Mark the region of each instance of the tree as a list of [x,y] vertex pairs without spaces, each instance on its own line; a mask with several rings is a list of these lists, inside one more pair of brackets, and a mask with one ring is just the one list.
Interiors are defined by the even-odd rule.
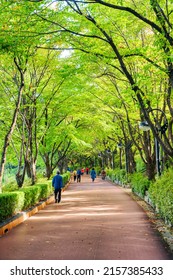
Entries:
[[4,172],[4,166],[5,168],[7,150],[11,140],[11,138],[15,128],[18,116],[21,103],[22,96],[24,85],[24,75],[26,70],[25,66],[26,68],[27,59],[24,63],[24,68],[23,66],[23,62],[21,58],[17,57],[14,58],[14,63],[16,66],[17,70],[19,73],[20,77],[18,86],[18,90],[17,94],[16,103],[13,114],[11,122],[7,130],[7,132],[4,139],[4,143],[2,149],[2,154],[0,164],[0,190],[1,192],[2,184],[2,180]]
[[[149,124],[155,137],[157,138],[166,153],[171,157],[173,156],[172,141],[172,136],[168,137],[164,133],[164,142],[152,121],[148,112],[152,109],[150,100],[146,100],[146,93],[142,86],[138,77],[136,78],[130,68],[129,59],[136,57],[140,58],[145,61],[145,65],[150,65],[163,72],[163,75],[167,76],[168,89],[166,99],[170,114],[172,118],[172,109],[170,103],[170,98],[172,90],[172,63],[170,57],[170,49],[172,45],[172,39],[170,30],[171,22],[170,11],[171,13],[172,5],[169,1],[165,7],[165,11],[161,9],[158,1],[150,1],[151,10],[146,17],[142,15],[146,7],[144,3],[143,7],[133,3],[128,6],[123,6],[111,4],[101,1],[89,1],[80,3],[79,1],[73,1],[73,3],[68,1],[61,1],[60,6],[62,2],[66,3],[63,9],[63,14],[74,18],[74,21],[69,22],[68,26],[63,24],[63,19],[58,15],[57,19],[55,14],[50,18],[42,17],[43,21],[48,21],[53,23],[61,28],[59,31],[55,30],[54,34],[63,32],[62,33],[70,34],[72,44],[77,49],[82,49],[83,51],[91,53],[88,49],[91,46],[94,51],[93,44],[86,41],[86,39],[92,39],[95,44],[97,39],[100,43],[99,50],[103,50],[104,46],[108,45],[112,55],[112,62],[114,57],[114,67],[126,77],[131,89],[131,95],[135,94],[137,101],[140,105],[143,116]],[[113,13],[117,11],[121,11],[122,18],[124,19],[123,14],[128,13],[128,20],[132,23],[136,19],[138,20],[140,29],[145,29],[148,37],[152,38],[150,46],[151,49],[160,54],[160,63],[157,62],[154,56],[151,57],[151,52],[140,49],[129,50],[127,47],[122,52],[119,37],[121,36],[115,37],[115,33],[111,31],[110,26],[106,25],[102,15],[110,14],[108,10],[112,9]],[[95,53],[98,56],[106,57],[103,51]],[[115,22],[114,27],[116,27],[116,23],[112,18],[108,20],[111,24]],[[154,14],[156,18],[156,22],[152,19]],[[115,63],[118,60],[120,68]],[[87,28],[84,27],[87,21]],[[166,59],[166,68],[165,65],[165,57]],[[123,20],[121,20],[122,25]]]
[[[139,108],[136,111],[136,119],[146,120],[151,127],[154,137],[157,138],[166,153],[171,157],[173,156],[172,142],[173,138],[172,131],[172,106],[170,101],[172,92],[172,67],[171,54],[170,50],[172,46],[171,21],[171,17],[172,3],[168,2],[161,10],[160,5],[165,2],[153,0],[148,4],[138,1],[138,3],[126,1],[118,2],[113,4],[102,1],[23,1],[9,2],[8,10],[4,12],[9,15],[9,6],[15,15],[24,23],[24,27],[22,35],[28,45],[32,37],[37,48],[42,48],[55,50],[59,53],[63,49],[71,50],[71,54],[76,61],[70,57],[69,62],[70,68],[63,67],[62,75],[71,79],[70,89],[76,97],[83,96],[78,92],[83,89],[78,86],[76,91],[76,84],[72,78],[73,74],[78,78],[86,73],[88,80],[82,78],[81,80],[90,93],[97,98],[96,100],[100,100],[110,116],[112,108],[120,110],[118,116],[122,115],[122,109],[127,113],[122,117],[127,120],[127,125],[129,134],[123,137],[127,139],[127,142],[133,140],[146,163],[148,163],[150,159],[154,160],[153,154],[153,150],[148,150],[144,141],[145,158],[141,152],[137,140],[137,134],[133,135],[136,130],[133,122],[128,123],[134,106]],[[154,108],[160,108],[169,116],[169,134],[164,133],[162,138],[152,119],[150,111]],[[18,43],[21,39],[21,29],[16,20],[14,23],[15,29],[9,25],[5,26],[4,32],[8,32],[17,38]],[[114,80],[115,90],[122,94],[110,96],[107,92],[112,90],[109,81],[111,76]],[[108,89],[103,88],[98,91],[98,84],[102,86],[101,79],[103,75],[108,82]],[[120,98],[122,103],[119,108],[115,105]],[[94,75],[99,77],[97,86],[94,80]],[[152,138],[147,136],[150,146]],[[24,34],[26,26],[28,30],[28,34]],[[119,125],[119,129],[124,130],[123,126]],[[25,21],[29,17],[31,23]],[[49,108],[47,112],[50,116]],[[90,87],[94,86],[93,91]],[[142,137],[146,138],[145,133]],[[63,90],[67,90],[64,86]]]

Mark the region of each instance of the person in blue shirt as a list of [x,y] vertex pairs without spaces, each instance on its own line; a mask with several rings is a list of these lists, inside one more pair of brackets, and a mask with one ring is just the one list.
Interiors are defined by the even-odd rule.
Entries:
[[81,182],[81,177],[82,173],[80,168],[78,168],[77,173],[77,182]]
[[96,172],[94,168],[93,167],[90,173],[91,178],[93,182],[94,182],[94,181],[96,177]]
[[54,187],[55,203],[58,203],[56,202],[60,203],[61,199],[61,192],[63,185],[63,183],[62,176],[61,176],[59,171],[57,171],[57,174],[53,177],[52,184],[53,188]]

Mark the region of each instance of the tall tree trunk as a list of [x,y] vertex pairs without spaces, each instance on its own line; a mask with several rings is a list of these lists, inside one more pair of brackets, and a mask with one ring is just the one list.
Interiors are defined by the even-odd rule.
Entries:
[[17,58],[14,58],[14,62],[20,74],[20,84],[18,92],[18,97],[16,103],[16,107],[14,111],[12,121],[8,131],[6,135],[4,140],[4,144],[2,150],[2,154],[0,164],[0,192],[2,192],[2,182],[4,171],[6,160],[6,156],[8,147],[10,143],[11,138],[15,128],[19,111],[20,107],[22,94],[24,86],[24,71],[20,68],[19,63],[17,60]]
[[25,177],[25,173],[26,169],[24,165],[24,167],[21,175],[20,170],[16,173],[16,181],[19,188],[21,188],[23,185]]
[[16,175],[16,181],[19,188],[21,188],[23,185],[25,177],[26,166],[24,164],[24,168],[22,165],[24,153],[24,142],[22,138],[21,148],[20,151],[20,155],[18,161],[18,169]]
[[129,173],[134,173],[136,170],[136,163],[134,155],[136,154],[132,151],[132,150],[131,148],[129,151],[129,166],[128,170],[129,168]]
[[29,159],[25,159],[25,163],[26,171],[28,178],[31,178],[31,174],[30,163]]
[[156,164],[154,159],[153,161],[150,157],[150,161],[149,158],[146,165],[146,174],[149,180],[151,180],[151,181],[155,179],[156,168]]
[[64,161],[62,160],[61,159],[58,163],[58,168],[61,174],[63,173],[64,165]]
[[36,178],[37,180],[36,175],[36,161],[33,159],[32,159],[30,168],[31,170],[31,185],[34,185],[36,182]]
[[46,176],[49,180],[53,172],[51,163],[49,157],[49,155],[47,154],[45,154],[44,159],[45,164],[46,168]]

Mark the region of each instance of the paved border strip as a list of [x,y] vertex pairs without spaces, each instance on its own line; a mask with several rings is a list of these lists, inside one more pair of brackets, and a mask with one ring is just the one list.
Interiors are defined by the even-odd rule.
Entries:
[[51,203],[54,199],[53,195],[46,200],[47,201],[40,202],[40,203],[25,211],[19,213],[11,218],[8,219],[4,222],[0,224],[0,236],[1,236],[7,233],[14,227],[15,227],[23,222],[30,217],[35,214],[40,210],[44,208],[46,205]]

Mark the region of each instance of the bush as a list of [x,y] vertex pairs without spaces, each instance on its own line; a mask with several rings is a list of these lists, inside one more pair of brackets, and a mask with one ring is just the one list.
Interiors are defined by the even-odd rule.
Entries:
[[12,192],[10,193],[0,194],[0,222],[1,222],[10,217],[11,217],[22,210],[24,203],[24,193],[20,192]]
[[116,180],[115,179],[115,170],[111,169],[107,169],[105,170],[106,172],[106,176],[108,176],[111,180],[112,181]]
[[34,185],[40,187],[40,193],[39,200],[41,200],[45,199],[51,195],[53,191],[53,189],[50,183],[48,184],[44,183],[41,183]]
[[111,181],[115,182],[114,181],[120,182],[122,184],[126,184],[130,182],[130,175],[126,173],[126,170],[124,169],[110,169],[106,170],[107,177],[108,175],[111,180]]
[[3,193],[8,192],[17,191],[18,189],[18,187],[16,183],[12,182],[13,183],[10,183],[2,187],[2,191]]
[[41,187],[39,186],[34,185],[34,186],[22,188],[18,191],[20,192],[24,192],[24,198],[25,196],[23,209],[24,210],[34,205],[39,202],[41,193]]
[[131,183],[132,191],[136,193],[142,197],[144,197],[146,192],[149,188],[150,184],[150,182],[146,176],[142,173],[138,172],[139,173],[135,173],[131,175]]
[[[52,180],[50,180],[45,183],[41,182],[32,186],[24,187],[17,190],[13,186],[4,187],[4,193],[0,194],[0,222],[14,215],[18,212],[25,210],[38,203],[41,199],[45,199],[53,193],[52,182]],[[62,175],[63,181],[63,186],[65,186],[69,180],[70,178],[70,172],[68,172]],[[17,191],[12,191],[15,189]],[[42,181],[44,182],[44,178]]]
[[161,216],[163,218],[172,225],[173,225],[173,170],[171,169],[169,169],[160,177],[154,182],[150,185],[148,192],[150,198],[152,202],[152,203]]
[[142,159],[139,157],[137,157],[136,160],[136,168],[137,174],[139,172],[144,173],[146,170],[146,166]]
[[127,174],[125,169],[117,169],[115,173],[115,179],[123,184],[127,183]]
[[67,172],[62,175],[63,183],[63,187],[65,187],[65,186],[68,182],[70,180],[70,176],[71,176],[70,172]]

